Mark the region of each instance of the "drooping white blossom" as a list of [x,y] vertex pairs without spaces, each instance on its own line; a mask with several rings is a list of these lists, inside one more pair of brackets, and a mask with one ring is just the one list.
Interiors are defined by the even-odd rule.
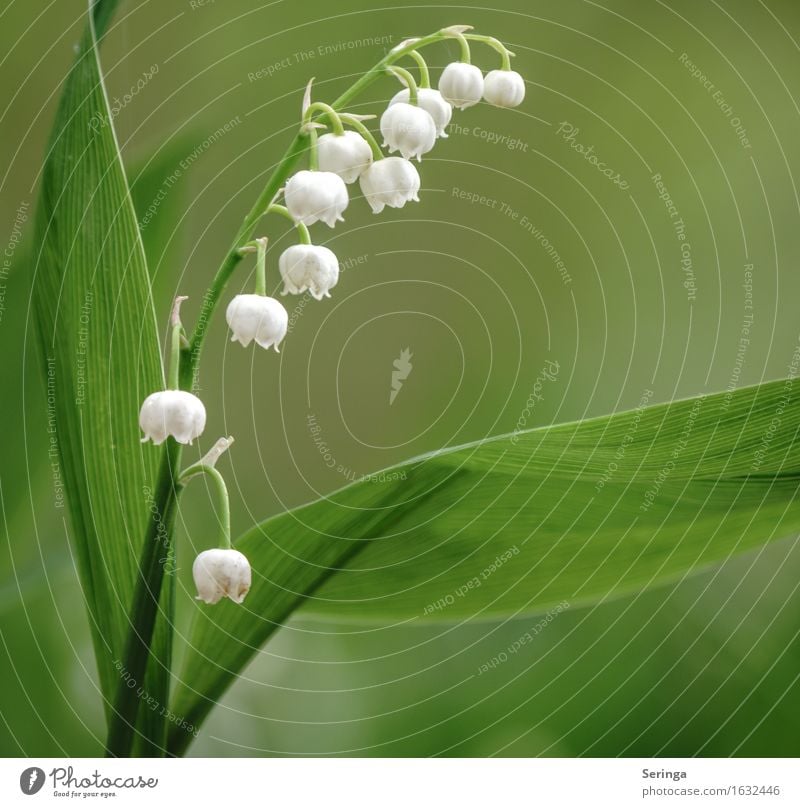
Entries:
[[360,187],[374,213],[380,213],[385,206],[397,208],[403,207],[407,201],[419,201],[418,194],[420,186],[420,178],[416,168],[410,161],[400,157],[388,157],[374,162],[360,177]]
[[150,439],[156,445],[160,445],[169,435],[182,444],[191,444],[194,439],[202,434],[206,420],[206,412],[202,401],[196,396],[186,391],[178,390],[166,390],[153,393],[146,398],[140,410],[139,423],[144,434],[143,443]]
[[453,62],[446,66],[440,77],[438,87],[444,99],[454,106],[462,110],[478,103],[483,95],[484,81],[480,69],[473,65],[462,62]]
[[242,603],[251,586],[251,567],[246,557],[238,550],[216,548],[199,553],[192,566],[194,580],[198,593],[196,598],[208,604],[217,604],[224,596],[239,604]]
[[321,172],[331,172],[336,174],[349,184],[355,182],[363,171],[369,166],[373,158],[371,147],[365,138],[357,132],[348,130],[342,134],[330,133],[321,136],[318,141],[318,151],[319,167]]
[[[434,120],[438,137],[444,138],[448,137],[446,128],[450,122],[452,114],[452,105],[446,101],[438,90],[430,88],[418,88],[418,106],[428,112]],[[408,88],[399,91],[390,101],[390,106],[399,103],[408,103],[410,95]]]
[[525,97],[525,82],[521,75],[515,71],[498,69],[490,71],[485,77],[484,82],[483,96],[486,101],[494,106],[507,108],[518,107]]
[[307,291],[317,300],[330,296],[330,290],[338,283],[339,265],[336,255],[327,247],[316,245],[297,244],[289,247],[279,257],[279,268],[284,284],[283,294],[301,294]]
[[334,227],[337,221],[343,221],[342,214],[348,205],[348,194],[344,180],[337,174],[330,171],[301,170],[287,181],[284,192],[286,206],[294,220],[309,226],[318,221],[323,221],[330,227]]
[[272,347],[279,353],[279,345],[285,336],[288,328],[288,313],[282,304],[276,299],[258,294],[240,294],[232,299],[226,310],[226,320],[232,332],[232,341],[236,341],[246,347],[254,340],[257,344],[266,349]]
[[389,148],[390,153],[399,151],[406,160],[415,157],[421,161],[421,156],[432,149],[437,136],[437,127],[431,115],[424,108],[406,103],[399,102],[388,106],[381,117],[380,124],[380,129],[384,139],[384,146]]

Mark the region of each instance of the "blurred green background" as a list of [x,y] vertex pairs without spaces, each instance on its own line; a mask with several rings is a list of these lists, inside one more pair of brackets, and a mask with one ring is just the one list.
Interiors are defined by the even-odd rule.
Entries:
[[[189,294],[189,321],[235,230],[292,135],[306,81],[315,76],[315,99],[331,100],[400,39],[465,22],[508,43],[527,82],[527,99],[516,111],[479,106],[454,115],[449,135],[422,161],[422,203],[374,217],[358,194],[335,231],[316,224],[311,235],[334,250],[346,267],[331,300],[304,305],[290,297],[291,332],[280,355],[230,348],[222,317],[212,324],[199,382],[210,417],[197,456],[223,433],[238,439],[223,467],[232,491],[234,530],[340,487],[351,478],[429,450],[514,430],[545,362],[558,362],[560,370],[520,426],[532,427],[636,407],[645,395],[655,402],[782,377],[798,341],[800,206],[795,170],[800,161],[800,6],[793,0],[622,0],[380,6],[355,0],[251,3],[238,0],[124,2],[101,53],[118,132],[151,265],[160,322],[165,322],[172,294]],[[264,650],[211,716],[190,752],[199,755],[799,755],[800,559],[793,539],[626,599],[566,610],[516,654],[507,651],[539,618],[418,626],[294,619]],[[2,200],[1,340],[3,441],[0,463],[3,543],[0,594],[0,753],[11,757],[101,754],[104,729],[90,640],[65,518],[49,467],[45,391],[30,311],[32,212],[41,161],[59,92],[85,19],[82,1],[8,1],[0,13]],[[179,603],[193,596],[189,571],[194,552],[213,541],[212,504],[200,484],[183,498],[179,534]],[[270,237],[269,280],[277,287],[277,256],[293,235],[278,218],[261,230]],[[354,111],[378,113],[396,88],[388,77],[363,96]],[[392,362],[409,347],[414,369],[390,406]],[[458,52],[454,43],[426,50],[435,76]],[[320,455],[307,425],[313,414],[336,467]],[[497,54],[476,45],[473,60],[486,70],[497,66]],[[619,177],[614,183],[576,147],[588,148]],[[252,282],[250,264],[234,278],[232,291]],[[480,666],[505,653],[508,659],[479,675]],[[143,88],[126,102],[123,97],[147,74]]]

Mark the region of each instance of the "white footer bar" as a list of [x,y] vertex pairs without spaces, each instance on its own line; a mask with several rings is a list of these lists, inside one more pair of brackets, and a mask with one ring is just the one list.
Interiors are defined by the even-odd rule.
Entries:
[[76,759],[31,759],[0,759],[0,805],[48,803],[93,803],[173,805],[177,807],[228,807],[234,805],[324,805],[328,807],[432,807],[484,805],[541,805],[545,807],[624,807],[635,804],[668,805],[800,805],[800,765],[796,759],[482,759],[341,759],[337,758],[132,760]]

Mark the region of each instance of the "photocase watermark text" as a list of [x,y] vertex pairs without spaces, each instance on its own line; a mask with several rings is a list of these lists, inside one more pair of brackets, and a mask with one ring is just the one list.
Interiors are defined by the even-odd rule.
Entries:
[[611,481],[619,468],[619,464],[624,460],[628,448],[634,441],[642,416],[654,393],[649,389],[645,389],[634,412],[629,425],[614,455],[613,459],[608,462],[606,469],[595,485],[595,491],[599,493],[607,483]]
[[660,173],[655,173],[651,177],[659,197],[662,201],[671,220],[680,251],[680,266],[684,277],[683,285],[687,293],[687,298],[690,302],[695,300],[697,295],[697,289],[692,256],[692,245],[688,238],[686,225]]
[[517,224],[534,237],[554,264],[563,284],[568,285],[572,283],[572,279],[568,271],[565,263],[558,251],[546,235],[534,222],[507,203],[496,198],[458,187],[452,187],[452,197],[470,204],[488,208],[501,214]]
[[208,149],[242,122],[241,116],[237,115],[218,128],[207,137],[179,162],[178,166],[164,179],[157,193],[146,209],[139,222],[139,228],[143,231],[153,220],[162,202],[167,196],[169,191],[183,175]]
[[561,121],[556,132],[569,147],[581,156],[601,174],[622,190],[626,190],[630,187],[628,182],[613,168],[608,166],[606,162],[600,159],[595,152],[595,146],[581,143],[577,138],[581,130],[569,121]]
[[105,127],[115,119],[123,109],[132,102],[158,73],[159,69],[158,64],[153,64],[148,70],[143,72],[135,84],[131,86],[127,93],[122,96],[116,96],[111,99],[108,117],[101,113],[97,113],[92,116],[89,121],[89,125],[95,133]]
[[145,688],[139,684],[126,668],[121,660],[117,659],[114,663],[115,668],[119,674],[124,685],[130,689],[135,689],[137,697],[139,697],[146,708],[164,717],[170,722],[197,738],[198,730],[195,726],[184,719],[176,715],[156,698],[149,694]]
[[664,464],[656,475],[651,485],[645,493],[644,498],[639,509],[646,513],[654,503],[663,487],[676,467],[678,460],[688,445],[696,421],[707,396],[703,395],[696,399],[688,413],[682,429],[678,437],[674,442],[669,458]]
[[544,400],[543,390],[546,383],[556,381],[561,366],[557,360],[546,360],[546,361],[536,378],[526,401],[525,406],[520,414],[510,439],[513,444],[519,443],[519,435],[525,428],[537,404]]
[[28,214],[30,203],[26,201],[22,201],[16,211],[12,229],[0,263],[0,322],[2,322],[6,309],[7,282],[16,250],[23,237],[22,225],[28,220]]
[[318,58],[367,47],[383,46],[387,47],[392,44],[394,37],[390,35],[374,36],[348,40],[341,40],[336,42],[319,44],[316,48],[301,50],[247,73],[247,77],[250,83],[266,78],[270,78],[285,69],[314,60]]
[[521,550],[514,544],[511,548],[496,556],[494,560],[485,566],[481,572],[466,580],[453,591],[445,595],[434,602],[426,605],[423,610],[423,615],[429,615],[436,612],[441,612],[454,604],[458,599],[466,597],[470,592],[480,587],[493,574],[510,560],[518,555]]
[[307,427],[316,448],[325,466],[337,472],[351,482],[364,481],[379,483],[403,480],[407,478],[406,471],[401,469],[384,471],[371,474],[359,474],[352,469],[337,461],[330,446],[324,438],[323,429],[314,412],[309,412],[306,417]]
[[569,601],[562,601],[556,606],[550,609],[524,633],[520,636],[505,649],[484,663],[478,668],[477,675],[480,676],[498,668],[524,647],[529,644],[546,628],[552,623],[555,618],[570,607]]
[[741,118],[736,112],[732,104],[727,101],[723,93],[708,77],[700,68],[689,59],[688,54],[684,52],[678,58],[679,62],[686,68],[689,73],[708,94],[722,113],[728,120],[742,148],[750,150],[752,146],[748,133],[742,122]]
[[511,151],[526,153],[529,148],[529,144],[519,138],[514,137],[494,131],[486,129],[478,125],[470,127],[463,126],[456,122],[451,122],[447,128],[448,134],[452,134],[464,136],[468,135],[485,142],[490,145],[499,145]]
[[724,399],[723,408],[727,409],[732,401],[733,394],[739,385],[742,371],[751,340],[751,333],[754,323],[753,298],[753,274],[754,266],[751,262],[744,265],[744,273],[742,287],[744,293],[743,300],[743,311],[739,337],[734,364],[726,390],[726,394]]
[[393,404],[403,385],[410,375],[413,368],[411,360],[413,356],[408,346],[400,351],[400,355],[392,362],[393,369],[391,375],[391,383],[389,397],[389,405]]

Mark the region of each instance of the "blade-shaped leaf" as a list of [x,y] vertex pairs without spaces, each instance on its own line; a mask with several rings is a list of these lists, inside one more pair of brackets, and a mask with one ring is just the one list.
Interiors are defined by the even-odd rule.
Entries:
[[[107,709],[121,678],[119,663],[129,627],[128,614],[148,512],[147,487],[153,485],[159,452],[139,445],[138,410],[145,395],[164,384],[145,258],[107,101],[97,53],[97,37],[105,28],[117,2],[90,3],[86,30],[64,87],[43,171],[37,217],[39,253],[35,266],[34,295],[41,348],[45,360],[51,459],[54,477],[63,484]],[[165,704],[169,669],[153,663],[145,681],[135,683]],[[154,641],[155,654],[163,660],[169,658],[169,629],[162,624]],[[161,603],[168,608],[169,585]]]
[[[307,614],[386,621],[499,617],[543,610],[557,601],[587,602],[673,579],[689,570],[800,530],[798,434],[800,411],[794,400],[793,379],[722,394],[669,403],[581,422],[507,435],[425,456],[343,489],[327,498],[268,520],[236,542],[255,568],[254,585],[243,607],[229,604],[198,610],[194,632],[172,711],[196,725],[277,626],[302,604]],[[191,735],[176,728],[171,742],[176,750],[184,749]]]

